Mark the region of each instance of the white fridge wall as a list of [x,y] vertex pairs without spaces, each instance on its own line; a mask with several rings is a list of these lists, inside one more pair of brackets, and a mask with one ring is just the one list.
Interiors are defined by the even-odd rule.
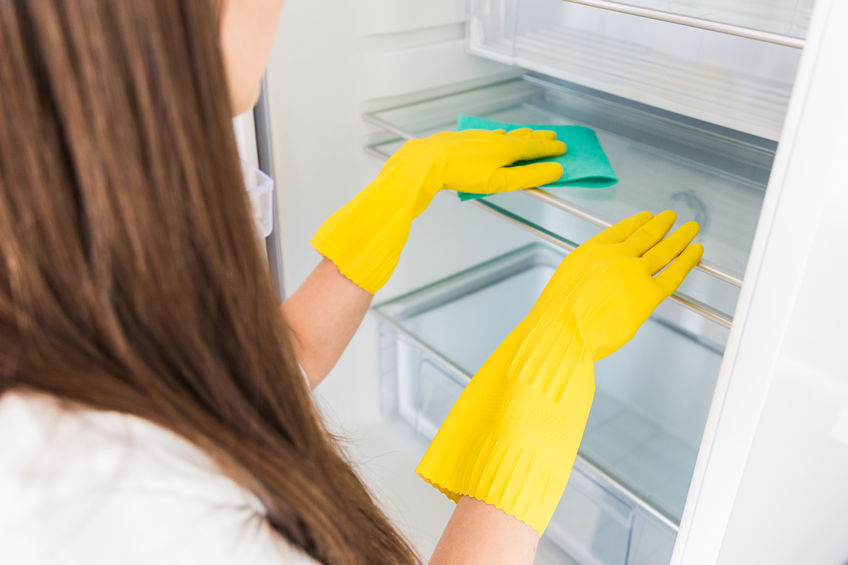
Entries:
[[426,2],[414,2],[407,0],[361,0],[358,4],[359,8],[356,12],[357,33],[360,37],[373,36],[383,34],[393,34],[442,26],[462,24],[465,18],[464,0],[430,0]]
[[744,563],[842,565],[848,557],[848,365],[845,361],[848,274],[844,246],[847,239],[848,188],[843,167],[848,150],[848,71],[843,60],[848,48],[848,4],[840,0],[818,0],[750,261],[696,470],[672,563],[734,565]]
[[[366,2],[287,0],[267,74],[267,92],[279,218],[274,235],[282,249],[284,288],[290,295],[320,260],[308,242],[320,224],[376,176],[382,165],[363,151],[363,142],[372,130],[360,119],[365,107],[374,108],[376,98],[408,95],[413,92],[504,73],[504,66],[465,54],[461,43],[463,0],[424,2],[388,0]],[[407,429],[389,429],[379,414],[376,324],[368,317],[340,361],[315,394],[332,429],[350,439],[351,457],[361,465],[361,471],[393,517],[425,557],[431,552],[454,505],[414,475],[418,449],[409,447],[415,440]],[[389,284],[377,296],[378,301],[407,291],[529,242],[531,237],[522,230],[505,225],[503,221],[470,204],[460,204],[454,193],[439,194],[425,214],[416,221],[399,265]]]

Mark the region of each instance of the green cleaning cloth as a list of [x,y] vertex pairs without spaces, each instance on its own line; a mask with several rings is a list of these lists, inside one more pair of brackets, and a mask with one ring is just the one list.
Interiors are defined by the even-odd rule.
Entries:
[[[535,130],[550,130],[555,132],[557,139],[564,142],[568,148],[563,156],[516,162],[515,166],[538,162],[552,161],[562,164],[564,175],[557,181],[544,185],[544,187],[564,187],[605,188],[617,183],[618,179],[593,129],[581,126],[540,125],[511,124],[461,114],[458,119],[457,130],[480,129],[512,131],[521,128],[529,128]],[[463,201],[482,197],[486,195],[458,192],[459,197]]]

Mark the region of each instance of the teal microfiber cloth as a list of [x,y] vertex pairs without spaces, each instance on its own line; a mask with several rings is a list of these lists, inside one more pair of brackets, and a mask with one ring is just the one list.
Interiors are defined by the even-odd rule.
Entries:
[[[618,179],[593,129],[582,126],[515,124],[501,122],[460,114],[458,120],[457,130],[476,129],[498,130],[503,128],[506,132],[521,128],[529,128],[535,130],[550,130],[555,132],[558,140],[563,141],[568,148],[563,156],[516,162],[515,165],[549,161],[560,163],[564,172],[563,176],[555,182],[544,185],[544,187],[564,187],[605,188],[617,183]],[[482,197],[486,195],[458,192],[459,197],[463,201]]]

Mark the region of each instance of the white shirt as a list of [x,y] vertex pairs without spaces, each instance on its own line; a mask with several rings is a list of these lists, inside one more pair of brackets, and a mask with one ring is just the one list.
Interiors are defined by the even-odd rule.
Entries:
[[316,563],[272,530],[264,519],[263,509],[255,497],[219,471],[212,461],[196,447],[169,431],[140,418],[120,413],[88,410],[68,411],[49,396],[10,392],[0,397],[0,565],[128,564],[169,564],[308,565]]

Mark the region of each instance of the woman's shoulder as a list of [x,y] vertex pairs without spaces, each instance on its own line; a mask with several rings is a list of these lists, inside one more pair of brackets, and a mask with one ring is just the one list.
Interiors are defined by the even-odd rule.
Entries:
[[252,495],[220,472],[210,458],[189,442],[166,429],[141,418],[124,413],[74,408],[45,394],[9,392],[0,397],[0,443],[5,447],[0,453],[0,467],[7,480],[13,480],[24,488],[58,489],[64,492],[102,489],[143,491],[152,495],[158,493],[177,493],[183,496],[194,496],[219,505],[246,506],[261,514],[263,508]]
[[5,563],[206,563],[312,563],[271,530],[264,518],[262,507],[252,494],[221,473],[210,459],[187,440],[146,420],[126,414],[69,408],[47,395],[9,392],[0,397],[0,518],[0,562]]

